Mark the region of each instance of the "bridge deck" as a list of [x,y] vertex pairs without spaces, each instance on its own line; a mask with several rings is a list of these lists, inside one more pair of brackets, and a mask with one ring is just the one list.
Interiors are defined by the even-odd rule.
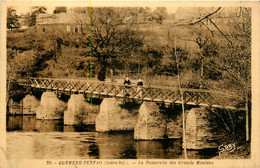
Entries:
[[[96,83],[88,81],[80,80],[67,80],[61,79],[39,78],[29,78],[27,85],[31,87],[49,90],[69,92],[75,92],[85,94],[91,94],[97,96],[115,97],[132,99],[144,101],[149,101],[170,103],[181,104],[181,96],[180,92],[178,88],[164,87],[154,87],[145,86],[141,87],[130,85],[131,86],[110,83],[106,83],[98,82]],[[209,90],[197,89],[191,89],[183,88],[183,94],[184,104],[202,106],[206,106],[222,108],[231,109],[237,109],[231,105],[227,104],[228,102],[230,103],[234,97],[232,94],[224,94],[221,92]]]

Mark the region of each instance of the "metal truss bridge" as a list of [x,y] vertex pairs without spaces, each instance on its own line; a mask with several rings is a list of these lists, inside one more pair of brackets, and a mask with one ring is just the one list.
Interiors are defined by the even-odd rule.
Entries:
[[[26,83],[28,87],[41,89],[46,90],[74,93],[85,94],[90,94],[94,97],[100,97],[98,98],[107,97],[125,98],[135,100],[146,101],[161,102],[175,104],[181,104],[182,102],[180,91],[178,88],[171,87],[155,86],[145,86],[123,85],[113,83],[97,82],[93,82],[90,80],[71,80],[63,79],[41,78],[29,78]],[[182,88],[184,104],[188,105],[203,106],[230,109],[238,109],[228,103],[232,102],[234,98],[236,98],[233,94],[229,93],[229,94],[211,90],[197,89],[192,89]]]

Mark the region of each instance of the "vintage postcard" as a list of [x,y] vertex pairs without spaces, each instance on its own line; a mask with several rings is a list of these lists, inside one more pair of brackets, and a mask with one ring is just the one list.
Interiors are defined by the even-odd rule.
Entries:
[[93,1],[3,1],[1,7],[1,65],[0,168],[70,168],[111,167],[235,167],[256,168],[260,166],[259,157],[259,113],[260,31],[260,2],[244,2],[232,1],[228,2],[204,1],[191,2],[169,1]]

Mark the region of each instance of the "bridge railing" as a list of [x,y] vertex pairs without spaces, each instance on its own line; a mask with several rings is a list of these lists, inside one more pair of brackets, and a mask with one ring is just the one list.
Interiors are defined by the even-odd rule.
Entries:
[[[145,101],[149,101],[171,103],[175,103],[179,104],[182,103],[181,96],[179,89],[174,87],[170,87],[142,86],[125,85],[114,83],[106,83],[84,80],[70,80],[62,79],[40,78],[29,78],[29,84],[31,87],[52,90],[70,92],[87,93],[92,94],[98,96],[117,97],[133,99]],[[225,94],[221,92],[217,91],[198,89],[192,89],[182,88],[184,101],[185,104],[203,106],[217,107],[226,108],[234,108],[232,102],[235,97],[230,94]]]

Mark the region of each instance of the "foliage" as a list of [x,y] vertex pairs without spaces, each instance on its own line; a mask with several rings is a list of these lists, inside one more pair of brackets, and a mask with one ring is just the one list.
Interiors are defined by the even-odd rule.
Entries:
[[17,29],[21,26],[20,25],[18,21],[18,17],[19,18],[17,14],[16,15],[16,10],[14,8],[10,7],[8,7],[7,10],[7,29],[12,29],[10,30]]
[[[191,26],[174,27],[168,25],[160,20],[167,20],[169,16],[164,8],[158,8],[153,11],[148,8],[86,8],[82,9],[76,9],[78,18],[76,22],[79,24],[79,33],[72,33],[64,32],[61,27],[50,27],[45,32],[41,32],[39,28],[35,28],[26,32],[8,33],[7,40],[8,56],[8,60],[16,60],[21,55],[16,53],[31,51],[29,55],[33,58],[28,66],[26,64],[27,73],[33,76],[54,77],[89,77],[92,66],[92,77],[97,75],[99,80],[105,80],[107,76],[113,77],[114,74],[123,75],[129,75],[135,78],[141,77],[147,79],[147,83],[160,83],[153,81],[153,76],[158,76],[163,75],[163,78],[172,78],[174,83],[177,72],[176,65],[175,51],[173,43],[176,41],[177,45],[177,53],[183,87],[198,88],[203,84],[203,88],[236,91],[240,94],[244,94],[245,88],[250,85],[251,33],[250,17],[251,11],[247,8],[236,8],[235,12],[226,12],[225,15],[219,12],[206,19]],[[218,19],[224,21],[215,23],[221,31],[229,38],[229,42],[207,19],[214,21]],[[47,8],[39,7],[34,10],[34,14],[44,12]],[[206,13],[199,9],[198,17],[203,17]],[[154,18],[161,17],[158,22],[149,21],[149,18]],[[163,85],[174,86],[170,81]],[[91,17],[89,15],[91,9]]]
[[[229,74],[229,76],[236,85],[244,88],[249,86],[251,82],[250,83],[251,77],[251,22],[251,10],[248,8],[240,8],[240,10],[236,14],[232,16],[227,20],[228,24],[233,25],[229,27],[228,28],[230,33],[229,36],[231,43],[223,43],[228,45],[220,45],[225,52],[221,56],[222,61],[218,62],[221,67]],[[244,90],[246,89],[241,89]]]
[[47,11],[46,7],[40,6],[35,6],[33,7],[32,8],[32,12],[28,18],[28,25],[31,27],[36,25],[36,18],[38,14],[42,13],[46,13],[46,9]]
[[133,10],[128,11],[122,8],[114,9],[116,8],[93,8],[91,16],[91,35],[86,36],[87,44],[92,44],[91,48],[91,52],[92,56],[97,58],[99,63],[98,70],[98,77],[101,81],[105,80],[106,74],[106,70],[107,68],[111,69],[115,69],[116,63],[121,63],[116,58],[130,57],[130,53],[134,51],[138,47],[142,46],[142,40],[144,37],[137,31],[133,28],[135,20],[137,16],[137,12]]
[[167,9],[164,7],[157,7],[154,12],[151,13],[148,19],[148,20],[153,21],[154,19],[157,23],[162,24],[165,19],[166,19],[167,15]]

